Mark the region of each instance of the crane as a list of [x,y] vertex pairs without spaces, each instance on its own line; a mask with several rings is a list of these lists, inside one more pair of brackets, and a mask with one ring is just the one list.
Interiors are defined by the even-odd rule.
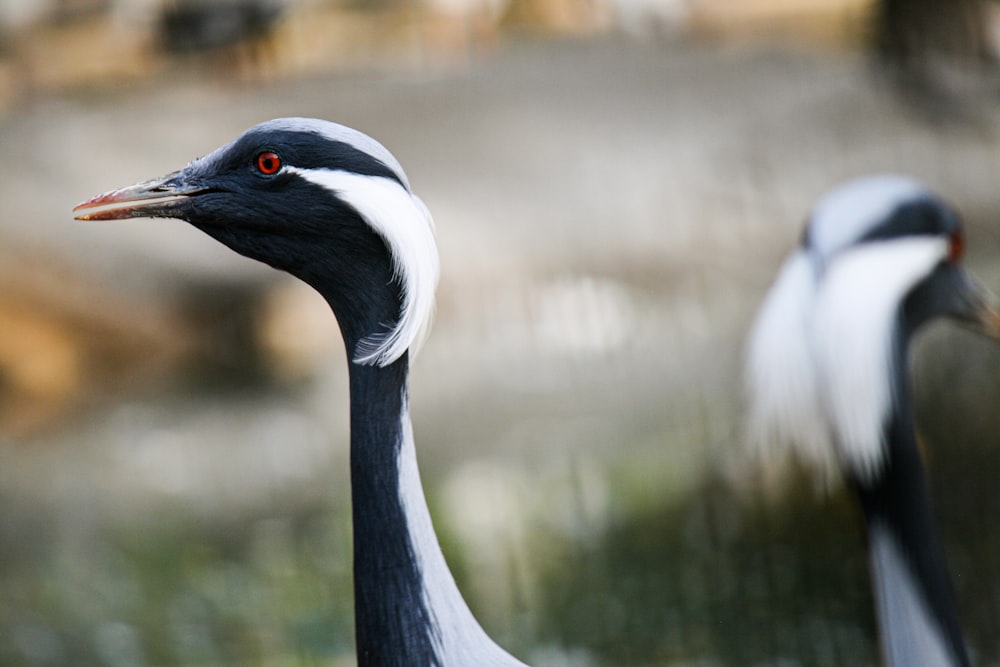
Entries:
[[80,220],[109,220],[144,217],[183,219],[236,252],[292,274],[318,291],[328,302],[338,322],[349,359],[350,427],[350,466],[354,539],[355,632],[359,667],[525,667],[497,645],[477,622],[459,591],[439,546],[420,480],[408,404],[409,354],[424,337],[432,316],[439,268],[432,218],[421,200],[412,192],[402,167],[389,151],[369,136],[342,125],[317,119],[283,118],[257,124],[229,143],[165,176],[102,194],[76,206]]
[[924,323],[946,316],[993,338],[1000,338],[1000,313],[992,297],[975,282],[961,264],[964,248],[963,226],[954,209],[923,185],[905,177],[880,173],[848,181],[823,196],[813,209],[800,244],[786,259],[752,326],[747,349],[748,430],[753,441],[788,448],[804,461],[824,472],[839,470],[857,498],[865,521],[871,579],[884,658],[891,667],[968,666],[971,660],[961,630],[942,546],[935,532],[913,417],[907,353],[911,338]]

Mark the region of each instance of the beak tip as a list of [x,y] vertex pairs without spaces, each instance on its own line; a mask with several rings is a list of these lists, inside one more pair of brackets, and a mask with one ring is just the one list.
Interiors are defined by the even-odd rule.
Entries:
[[97,207],[109,199],[109,193],[104,193],[90,198],[74,206],[72,210],[74,212],[84,209]]
[[115,190],[103,193],[90,198],[76,205],[72,210],[75,211],[88,208],[94,208],[104,204],[115,203],[121,190]]
[[[122,188],[108,191],[81,202],[72,209],[76,220],[90,221],[116,220],[141,217],[176,217],[177,202],[201,191],[201,189],[177,181],[179,172],[174,172],[163,177],[146,181]],[[84,213],[77,213],[86,209],[97,209]]]

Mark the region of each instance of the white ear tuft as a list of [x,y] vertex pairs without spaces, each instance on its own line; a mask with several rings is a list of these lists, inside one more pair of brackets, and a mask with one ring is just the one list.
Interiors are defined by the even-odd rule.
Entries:
[[751,332],[747,351],[748,437],[758,451],[777,457],[790,452],[828,477],[837,466],[860,479],[869,480],[880,473],[885,457],[884,428],[893,408],[894,336],[901,304],[910,290],[946,256],[948,242],[941,237],[910,237],[867,243],[844,250],[819,277],[805,250],[798,250],[787,260],[760,311]]
[[761,454],[770,459],[783,460],[789,452],[806,464],[819,469],[828,476],[835,468],[836,458],[820,394],[820,380],[812,346],[812,311],[817,289],[817,278],[809,257],[799,249],[786,260],[775,283],[766,297],[752,328],[747,349],[746,387],[748,406],[747,433],[751,444]]
[[863,244],[844,253],[830,265],[823,279],[815,305],[814,334],[817,363],[825,380],[823,398],[835,435],[841,463],[860,479],[871,480],[881,471],[886,455],[884,433],[887,420],[893,408],[894,336],[903,299],[947,254],[947,239],[925,235]]
[[433,316],[436,289],[439,277],[439,261],[432,218],[422,201],[393,179],[334,170],[291,168],[300,176],[332,191],[359,214],[386,243],[392,260],[394,276],[402,286],[403,302],[398,322],[388,323],[385,331],[373,332],[359,342],[353,360],[357,364],[386,366],[397,360],[409,349],[416,351],[428,332]]

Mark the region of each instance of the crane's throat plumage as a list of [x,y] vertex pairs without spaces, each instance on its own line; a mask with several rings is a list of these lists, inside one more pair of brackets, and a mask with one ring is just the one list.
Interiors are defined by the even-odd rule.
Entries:
[[787,260],[752,329],[748,351],[749,434],[753,442],[771,452],[790,452],[807,463],[821,468],[827,477],[839,467],[864,480],[879,474],[886,454],[884,430],[894,405],[894,348],[901,305],[907,293],[945,257],[948,243],[942,238],[927,236],[901,238],[862,245],[844,252],[824,267],[817,267],[803,249]]

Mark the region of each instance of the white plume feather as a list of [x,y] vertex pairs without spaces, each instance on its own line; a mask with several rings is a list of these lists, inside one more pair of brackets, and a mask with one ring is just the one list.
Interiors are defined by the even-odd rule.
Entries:
[[818,292],[814,315],[814,336],[819,375],[825,379],[823,396],[826,412],[834,429],[841,462],[861,477],[870,480],[881,468],[885,458],[884,427],[893,405],[892,384],[894,356],[893,334],[899,315],[899,308],[907,293],[946,256],[948,243],[945,238],[927,236],[903,238],[860,245],[845,253],[829,266]]
[[924,235],[862,244],[841,252],[818,277],[806,252],[800,249],[787,260],[765,300],[751,332],[747,353],[748,433],[752,443],[780,453],[790,449],[801,459],[827,475],[834,462],[867,480],[879,472],[885,456],[884,425],[892,408],[893,334],[901,304],[907,293],[947,255],[947,240]]
[[427,334],[433,316],[436,286],[439,278],[439,259],[435,241],[433,220],[422,201],[393,179],[328,169],[303,169],[288,167],[290,171],[333,192],[356,211],[387,244],[392,259],[394,276],[402,285],[403,305],[397,322],[387,324],[386,331],[372,332],[358,344],[354,359],[354,363],[386,366],[397,360],[409,349],[417,350]]
[[792,448],[802,461],[820,469],[830,470],[835,460],[829,428],[819,392],[820,380],[812,346],[813,308],[817,290],[817,279],[808,255],[799,249],[786,260],[774,285],[766,297],[751,331],[747,353],[748,433],[751,441],[761,452],[780,459]]
[[860,178],[836,187],[819,200],[810,217],[807,242],[787,260],[761,308],[752,329],[747,350],[748,434],[751,442],[771,452],[785,453],[789,450],[828,475],[832,463],[868,479],[879,472],[885,458],[884,427],[893,407],[893,336],[902,303],[908,293],[947,255],[947,240],[940,236],[914,235],[860,241],[885,221],[903,204],[930,196],[918,182],[900,176],[883,174]]

